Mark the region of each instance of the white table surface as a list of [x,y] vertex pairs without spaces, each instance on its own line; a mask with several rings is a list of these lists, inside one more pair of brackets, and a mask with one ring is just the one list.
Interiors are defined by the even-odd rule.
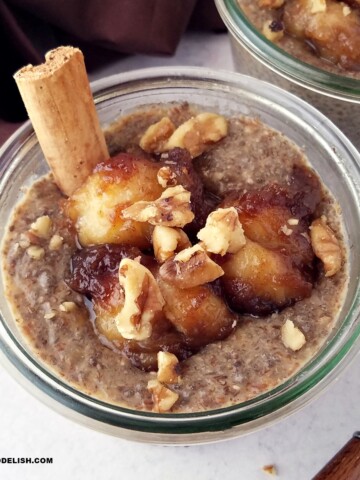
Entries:
[[[360,406],[359,402],[360,386],[360,357],[358,356],[347,369],[320,397],[300,411],[270,427],[244,437],[216,444],[186,447],[167,447],[133,443],[95,432],[76,424],[54,412],[34,398],[15,382],[8,372],[0,368],[0,457],[53,457],[53,465],[22,465],[0,464],[0,479],[53,480],[67,478],[73,480],[83,479],[170,480],[190,479],[203,480],[219,479],[234,480],[260,480],[268,478],[276,478],[290,480],[306,480],[311,478],[360,427]],[[190,65],[232,70],[231,54],[227,36],[223,34],[192,34],[185,35],[174,57],[148,57],[140,55],[124,58],[113,65],[101,68],[92,79],[132,69],[163,65]],[[278,470],[278,477],[271,477],[261,470],[265,464],[275,464]]]

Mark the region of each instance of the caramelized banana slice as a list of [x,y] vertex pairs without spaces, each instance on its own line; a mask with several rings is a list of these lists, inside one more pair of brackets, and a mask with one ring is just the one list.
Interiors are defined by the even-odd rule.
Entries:
[[181,361],[191,356],[196,350],[187,344],[186,338],[181,332],[177,331],[170,321],[163,317],[158,319],[153,325],[151,336],[143,340],[127,340],[122,337],[116,327],[114,320],[114,316],[107,311],[96,308],[96,329],[101,339],[106,345],[111,347],[124,354],[134,366],[144,371],[156,371],[158,368],[158,360],[157,355],[159,350],[173,353]]
[[312,275],[312,266],[314,255],[308,234],[309,220],[315,211],[321,197],[321,189],[318,179],[309,169],[295,168],[290,183],[286,188],[275,183],[262,188],[243,193],[235,192],[224,199],[222,206],[227,207],[234,207],[237,211],[246,237],[268,249],[275,250],[289,257],[293,265],[303,271],[304,275]]
[[186,289],[180,289],[171,283],[158,279],[161,292],[165,300],[164,310],[167,317],[172,323],[178,331],[184,334],[192,348],[198,348],[210,343],[227,337],[234,329],[237,323],[237,317],[228,308],[225,302],[214,291],[210,285],[204,285]]
[[84,248],[73,255],[71,273],[70,277],[66,279],[66,283],[73,289],[91,298],[95,315],[95,329],[100,339],[105,345],[124,353],[136,367],[146,371],[157,371],[157,352],[162,351],[168,351],[174,353],[180,361],[192,355],[192,350],[186,342],[184,335],[177,331],[170,321],[166,319],[165,314],[157,314],[156,319],[152,323],[152,330],[150,338],[142,340],[125,339],[118,330],[115,319],[123,307],[125,299],[124,290],[120,287],[118,270],[121,260],[127,258],[133,259],[140,258],[142,263],[154,273],[157,269],[157,264],[152,258],[142,255],[138,248],[117,244],[88,247]]
[[284,8],[284,22],[286,31],[296,37],[311,43],[314,47],[320,56],[346,69],[355,70],[360,70],[360,12],[358,8],[349,9],[345,3],[331,0],[292,0],[286,0]]
[[123,217],[122,212],[125,208],[140,200],[151,201],[160,196],[163,190],[157,180],[158,165],[145,159],[134,157],[128,154],[122,153],[106,162],[102,162],[95,168],[94,172],[66,203],[66,211],[69,217],[74,221],[80,242],[84,246],[109,243],[128,244],[140,247],[149,247],[152,228],[147,224],[137,222]]
[[[208,286],[197,287],[183,291],[167,284],[159,278],[157,262],[152,258],[142,255],[137,248],[124,245],[103,245],[84,248],[73,255],[71,275],[66,281],[71,288],[91,298],[96,316],[95,329],[101,340],[105,345],[125,354],[134,366],[146,371],[157,371],[157,352],[171,352],[181,361],[187,358],[209,342],[224,338],[236,327],[236,317],[228,309],[224,301]],[[126,258],[133,259],[138,258],[152,273],[158,282],[165,304],[162,312],[158,311],[156,317],[151,322],[151,336],[142,340],[125,339],[118,330],[116,323],[116,317],[122,310],[125,301],[124,290],[120,287],[118,271],[121,260]]]
[[257,315],[264,315],[288,306],[310,295],[312,288],[312,283],[306,281],[299,271],[293,268],[291,260],[278,252],[267,249],[248,239],[246,243],[235,255],[229,255],[221,265],[225,273],[222,279],[222,284],[226,298],[230,306],[237,311]]
[[116,312],[121,307],[124,300],[124,296],[123,292],[120,288],[118,273],[120,261],[125,258],[135,259],[141,256],[141,252],[138,248],[125,245],[109,244],[87,247],[74,253],[71,259],[71,272],[69,276],[65,281],[69,287],[78,292],[85,295],[89,295],[97,304],[110,311]]
[[310,295],[315,274],[314,269],[314,255],[308,233],[309,222],[321,198],[321,186],[315,174],[309,169],[296,167],[286,187],[274,183],[259,189],[243,193],[235,192],[224,199],[223,206],[233,206],[237,211],[247,240],[245,246],[234,255],[225,257],[224,263],[219,262],[225,272],[222,281],[227,299],[232,307],[237,311],[261,315],[276,311]]

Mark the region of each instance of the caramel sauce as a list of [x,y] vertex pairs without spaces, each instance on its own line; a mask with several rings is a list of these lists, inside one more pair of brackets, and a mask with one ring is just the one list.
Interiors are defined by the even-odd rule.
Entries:
[[162,351],[167,351],[175,354],[179,360],[184,360],[208,343],[225,338],[233,331],[235,317],[220,300],[211,286],[202,286],[181,291],[159,280],[162,292],[169,305],[173,302],[177,305],[171,308],[170,317],[182,323],[180,331],[166,318],[165,314],[157,316],[153,321],[151,337],[143,341],[127,340],[121,337],[114,324],[114,317],[121,309],[124,302],[124,294],[119,284],[118,272],[120,263],[123,258],[141,259],[141,263],[156,275],[158,267],[153,257],[143,254],[135,247],[123,245],[107,244],[83,248],[74,254],[71,261],[71,272],[69,277],[64,280],[74,290],[85,295],[92,300],[96,317],[95,324],[96,334],[105,336],[113,345],[117,349],[122,351],[136,367],[148,371],[157,369],[157,352]]
[[227,255],[225,259],[220,261],[225,272],[222,283],[227,301],[236,311],[258,315],[265,315],[289,306],[302,299],[310,296],[317,272],[315,258],[308,234],[310,224],[322,196],[321,186],[317,178],[310,170],[303,167],[296,167],[286,185],[275,183],[245,192],[233,192],[224,199],[222,206],[236,208],[247,239],[246,245],[236,254],[232,256]]
[[[310,295],[316,275],[315,259],[307,232],[317,206],[321,199],[321,188],[317,177],[306,167],[295,167],[291,177],[285,185],[274,183],[248,191],[231,193],[223,201],[221,206],[236,208],[248,242],[237,254],[215,257],[225,270],[225,275],[213,288],[211,284],[182,289],[159,277],[159,266],[149,250],[147,255],[135,246],[116,244],[105,244],[83,248],[74,254],[71,261],[71,276],[65,280],[72,289],[85,295],[92,300],[96,317],[95,325],[97,333],[103,336],[126,355],[135,366],[145,370],[156,369],[158,351],[168,351],[175,354],[180,360],[184,360],[207,344],[227,337],[234,329],[239,318],[227,308],[227,303],[238,312],[262,315],[278,311]],[[141,341],[123,339],[117,329],[114,320],[124,304],[124,293],[119,283],[118,271],[120,262],[124,258],[137,259],[152,272],[157,280],[166,303],[164,311],[153,320],[151,337]],[[192,167],[189,155],[183,150],[175,149],[161,165],[170,166],[178,181],[193,192],[192,206],[198,214],[191,228],[204,223],[209,208],[214,207],[204,201],[204,188]],[[107,171],[116,179],[116,168],[124,159],[123,155],[110,161],[109,165],[101,164],[96,170]],[[133,162],[126,164],[131,177]],[[224,290],[219,289],[220,282]]]

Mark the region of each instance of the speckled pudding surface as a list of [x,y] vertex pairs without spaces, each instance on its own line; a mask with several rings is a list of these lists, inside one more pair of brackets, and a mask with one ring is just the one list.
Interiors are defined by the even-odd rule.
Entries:
[[[2,264],[8,295],[19,327],[35,355],[62,380],[88,395],[110,403],[138,410],[152,410],[153,406],[151,395],[146,387],[155,374],[144,372],[131,365],[128,359],[110,348],[96,333],[83,297],[69,288],[64,281],[69,272],[71,256],[77,247],[74,231],[69,221],[61,214],[64,197],[48,175],[35,183],[15,211],[2,247]],[[282,311],[262,318],[240,314],[237,329],[225,340],[210,344],[181,364],[182,383],[172,387],[179,395],[179,400],[171,410],[175,413],[187,413],[219,408],[243,402],[269,390],[285,381],[314,356],[324,343],[334,326],[346,287],[347,266],[345,261],[342,268],[334,277],[325,278],[320,272],[311,296]],[[294,166],[308,164],[302,152],[279,132],[272,130],[255,119],[240,117],[229,119],[230,129],[228,136],[193,162],[206,187],[221,198],[227,192],[234,189],[249,189],[276,181],[286,182]],[[180,123],[192,114],[186,107],[154,106],[135,113],[111,126],[106,134],[111,153],[121,150],[139,154],[138,141],[145,128],[159,119],[166,113]],[[35,260],[27,254],[22,235],[38,217],[46,214],[53,220],[52,233],[63,237],[62,247],[57,250],[50,249],[48,240],[36,239],[36,243],[45,250],[44,258]],[[286,348],[282,342],[280,330],[286,319],[292,320],[305,333],[306,343],[301,350],[294,352]],[[326,216],[337,236],[341,239],[341,217],[337,203],[324,189],[319,213]],[[63,311],[59,305],[69,301],[76,302],[77,308],[70,312]]]

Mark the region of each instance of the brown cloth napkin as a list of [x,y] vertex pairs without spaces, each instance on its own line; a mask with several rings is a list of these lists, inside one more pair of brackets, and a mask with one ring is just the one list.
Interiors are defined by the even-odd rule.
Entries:
[[63,44],[70,44],[80,47],[84,52],[89,72],[100,63],[108,62],[120,55],[137,53],[169,55],[173,54],[183,33],[186,28],[204,28],[223,32],[224,27],[217,13],[213,0],[53,0],[0,0],[0,50],[3,60],[0,75],[0,145],[17,126],[17,122],[24,121],[27,117],[12,76],[17,69],[29,63],[42,63],[45,51]]

